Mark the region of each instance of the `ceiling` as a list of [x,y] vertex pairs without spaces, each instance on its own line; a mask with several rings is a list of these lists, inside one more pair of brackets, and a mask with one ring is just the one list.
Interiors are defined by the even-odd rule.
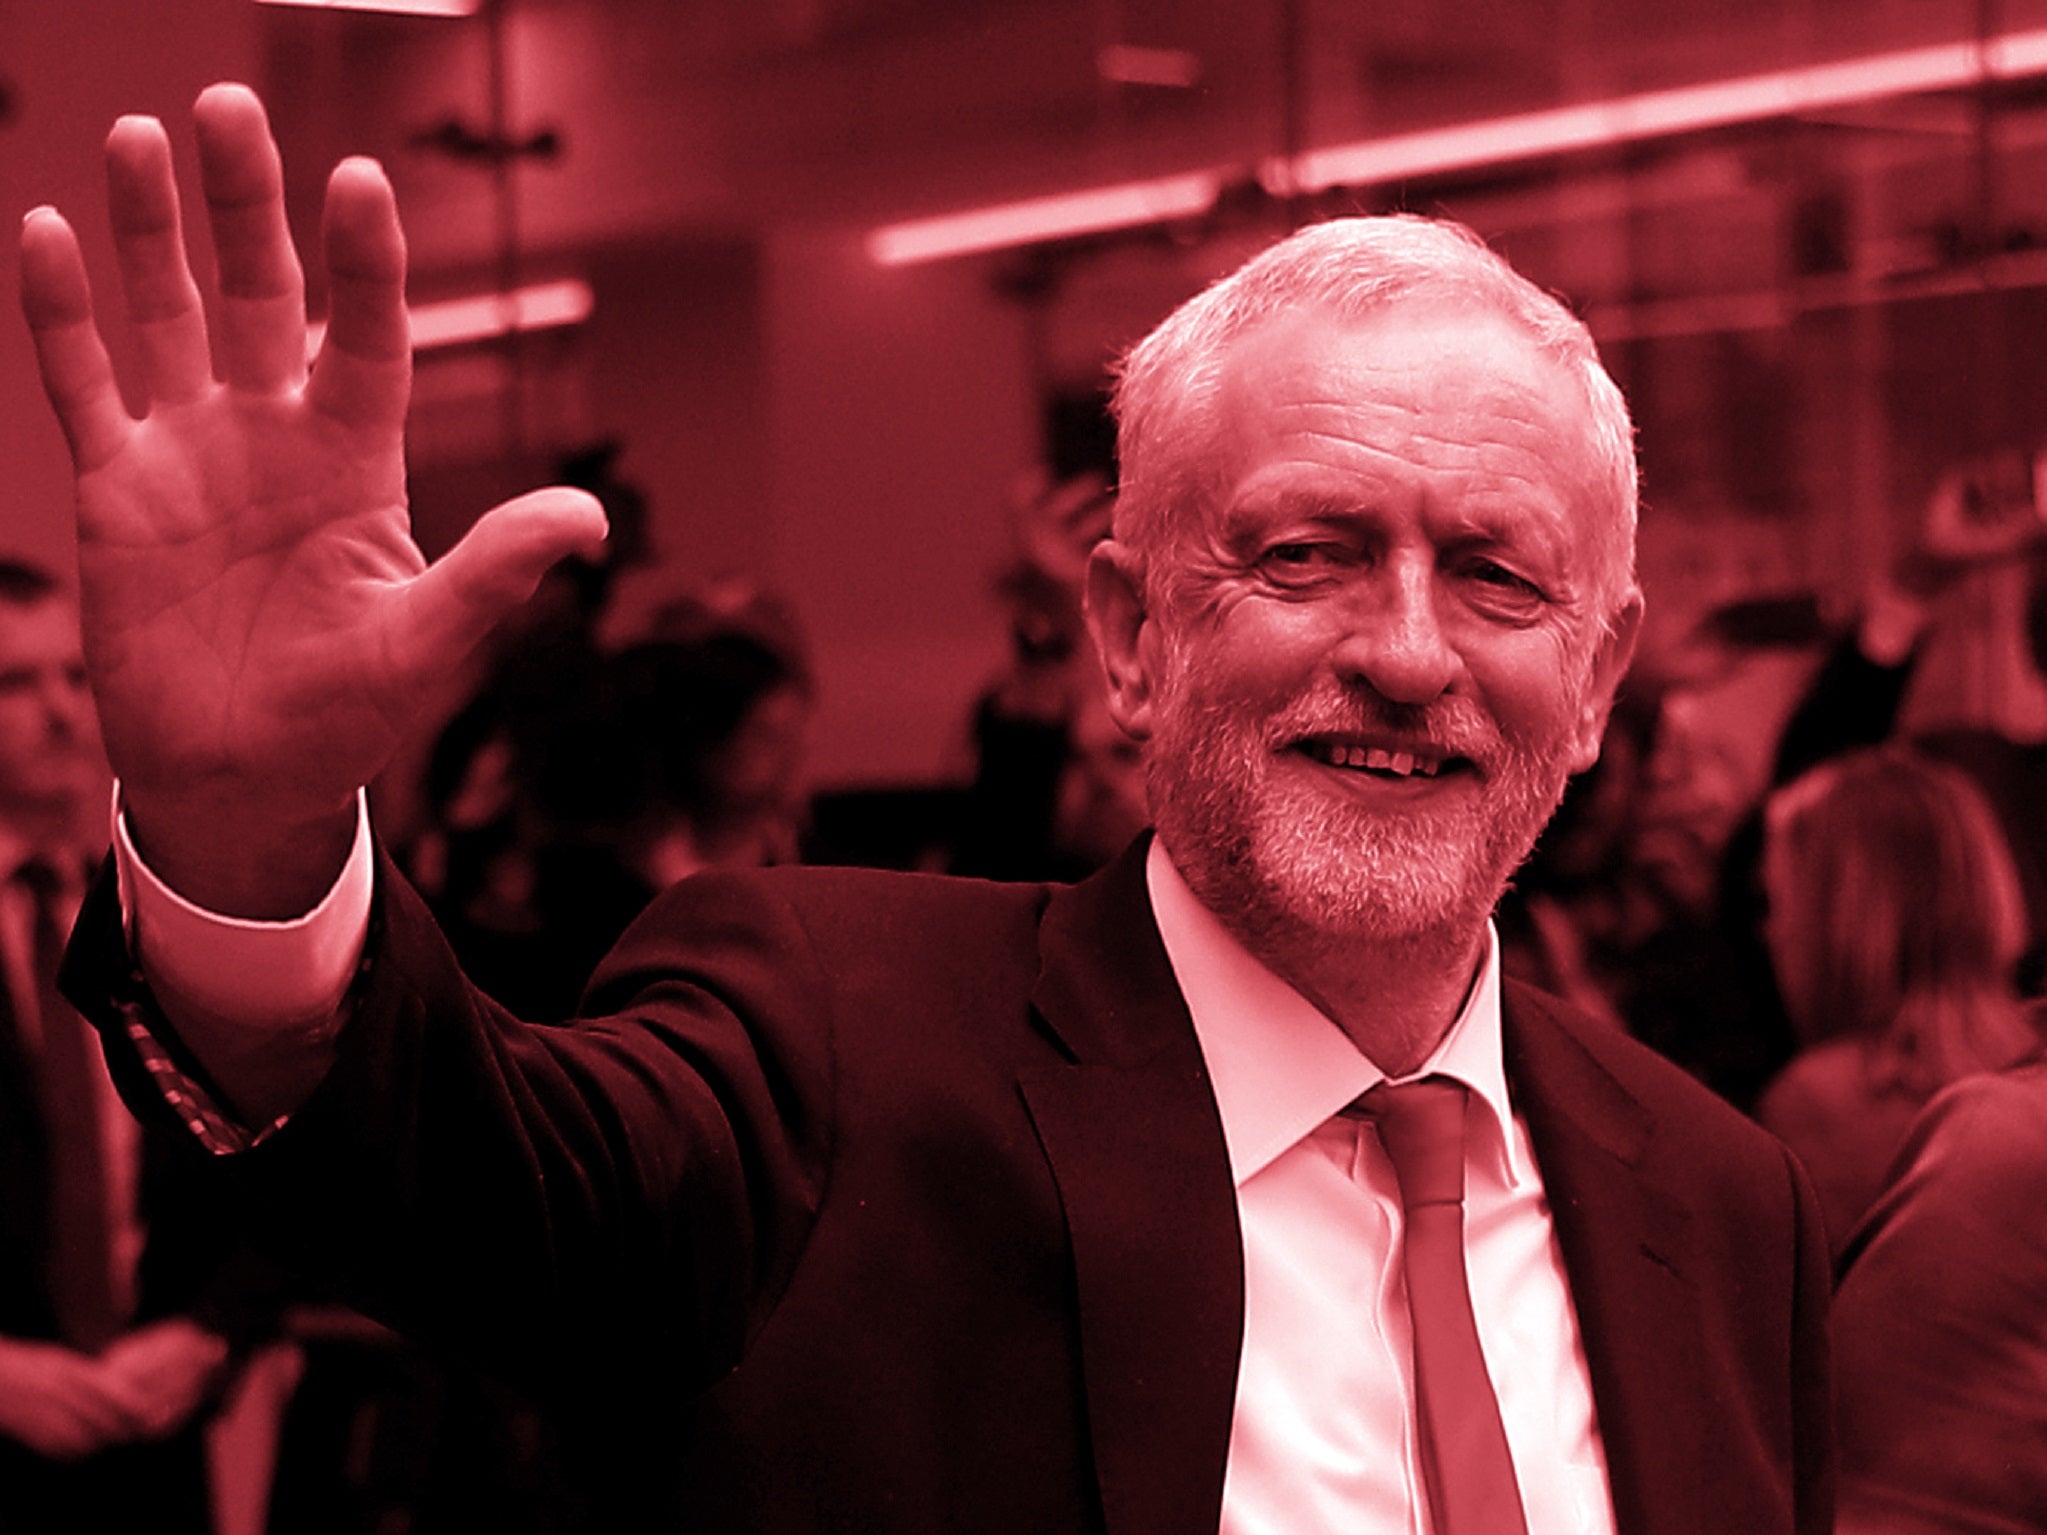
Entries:
[[266,9],[268,87],[300,178],[358,149],[384,157],[409,204],[420,266],[452,268],[476,260],[507,209],[491,158],[493,47],[503,63],[502,141],[533,151],[514,162],[516,234],[527,250],[571,249],[660,231],[682,238],[749,240],[787,226],[868,223],[1195,168],[1248,169],[1279,152],[1968,36],[1985,18],[2002,30],[2047,24],[2047,0],[1724,0],[1684,6],[1641,0],[786,0],[497,0],[496,12],[460,21]]

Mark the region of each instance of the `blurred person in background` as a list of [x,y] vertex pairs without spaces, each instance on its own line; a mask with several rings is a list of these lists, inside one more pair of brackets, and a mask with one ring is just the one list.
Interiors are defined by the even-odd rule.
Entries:
[[228,1382],[231,1354],[269,1322],[270,1276],[237,1247],[218,1210],[188,1180],[190,1146],[143,1133],[119,1103],[93,1031],[54,991],[59,946],[106,845],[104,817],[110,785],[82,656],[76,603],[55,577],[34,565],[0,560],[0,1024],[0,1530],[9,1535],[126,1530],[202,1535],[212,1516],[202,1428]]
[[1617,693],[1598,763],[1571,780],[1555,818],[1504,896],[1498,914],[1504,968],[1531,984],[1564,996],[1619,1029],[1632,1032],[1628,1016],[1637,951],[1665,927],[1669,905],[1635,854],[1646,797],[1644,779],[1661,730],[1661,693],[1637,665]]
[[1828,761],[1771,795],[1762,867],[1767,903],[1765,929],[1780,987],[1804,1046],[1763,1092],[1756,1115],[1800,1156],[1820,1196],[1832,1248],[1838,1253],[1872,1201],[1912,1119],[1936,1092],[1965,1075],[2007,1067],[2040,1047],[2039,1035],[2014,986],[2014,969],[2027,939],[2022,891],[2000,826],[1980,791],[1962,772],[1900,747],[1875,747]]
[[1115,496],[1100,473],[1084,472],[1058,482],[1034,476],[1011,507],[1014,554],[997,582],[1010,614],[1009,653],[1003,669],[976,701],[972,721],[974,772],[960,811],[948,867],[955,874],[1001,879],[1080,879],[1105,864],[1145,826],[1142,773],[1136,746],[1115,724],[1108,710],[1099,664],[1083,618],[1083,590],[1089,554],[1109,532]]
[[1813,601],[1794,598],[1736,601],[1707,611],[1660,664],[1661,707],[1642,773],[1641,799],[1624,859],[1627,881],[1643,892],[1636,937],[1616,975],[1620,1008],[1632,1032],[1746,1112],[1797,1046],[1780,1000],[1749,887],[1772,746],[1764,724],[1785,683],[1795,677],[1826,638]]
[[[2025,896],[2027,934],[2018,968],[2020,988],[2032,995],[2047,976],[2047,750],[2039,725],[2003,717],[2023,710],[1997,707],[1999,700],[2022,700],[2047,678],[2047,508],[2041,507],[2034,453],[2009,447],[1953,464],[1940,475],[1906,543],[1835,640],[1779,740],[1770,780],[1779,787],[1821,762],[1860,746],[1898,739],[1965,772],[1982,791],[2003,832]],[[1926,666],[1965,655],[1983,677],[1970,688],[1951,672],[1926,682]],[[1924,695],[1949,690],[1971,694],[1967,721],[1931,709]]]
[[1569,786],[1563,806],[1502,903],[1502,938],[1508,964],[1532,982],[1560,992],[1642,1041],[1744,1111],[1793,1051],[1762,948],[1729,920],[1721,885],[1728,848],[1759,790],[1759,770],[1745,759],[1762,757],[1768,744],[1738,738],[1755,729],[1754,690],[1745,679],[1753,663],[1778,647],[1745,616],[1731,609],[1711,612],[1680,644],[1636,665],[1619,692],[1600,761]]
[[570,456],[556,466],[564,482],[592,492],[624,536],[619,547],[568,555],[548,568],[529,603],[502,619],[480,647],[439,682],[451,694],[433,727],[415,733],[377,783],[374,796],[408,872],[439,911],[459,922],[473,919],[480,931],[517,931],[525,922],[531,882],[527,846],[535,831],[526,797],[544,756],[567,720],[597,692],[607,646],[603,632],[626,564],[645,544],[646,499],[638,487],[615,473],[616,444],[605,444]]
[[[1841,1255],[1834,1328],[1841,1481],[1840,1535],[2004,1535],[2047,1529],[2047,1192],[2047,1058],[2037,1053],[2004,1071],[1965,1076],[1940,1092],[1911,1125],[1882,1192]],[[2027,558],[2031,580],[2023,627],[2034,668],[2047,670],[2047,558],[2041,549],[2037,484],[2018,474],[2007,457],[2003,471],[1989,480],[2001,495],[1960,485],[1949,494],[1973,515],[1957,524],[1995,559]],[[2047,843],[2036,835],[2047,806],[2047,752],[1992,740],[1990,784],[2022,846],[2037,858]],[[2040,919],[2036,906],[2029,982],[2037,986]],[[2034,1026],[2047,1033],[2038,1000],[2030,1003]]]
[[800,629],[782,603],[741,583],[672,601],[641,628],[642,637],[616,650],[600,645],[546,686],[522,686],[506,699],[489,734],[472,744],[453,792],[437,797],[450,877],[432,897],[436,916],[477,983],[523,1017],[569,1015],[597,961],[653,897],[679,878],[710,867],[760,867],[797,861],[808,793],[812,675]]
[[2008,1071],[1964,1077],[1938,1094],[1911,1127],[1892,1177],[1844,1254],[1834,1316],[1842,1499],[1838,1535],[2010,1535],[2047,1530],[2047,1061],[2037,1057]]
[[[1956,464],[1941,475],[1903,546],[1845,616],[1832,615],[1813,593],[1765,595],[1723,605],[1706,614],[1664,666],[1667,686],[1625,878],[1651,894],[1643,935],[1615,972],[1615,1000],[1631,1031],[1748,1111],[1803,1042],[1787,1011],[1765,935],[1761,865],[1767,796],[1819,763],[1895,738],[1964,771],[1985,794],[2017,863],[2030,933],[2015,972],[2022,991],[2038,987],[2047,897],[2047,747],[1992,720],[1922,731],[1906,704],[1923,659],[1969,640],[1982,664],[2008,680],[1986,692],[2021,690],[2012,679],[2039,668],[2020,623],[1989,623],[1971,597],[1983,580],[2007,578],[2023,564],[2040,590],[2043,524],[2034,503],[2026,455],[2011,451]],[[1704,729],[1702,704],[1726,678],[1756,665],[1779,672],[1788,661],[1810,669],[1773,743]]]
[[799,861],[812,772],[810,730],[816,700],[814,675],[801,625],[787,603],[742,581],[730,581],[663,606],[646,636],[619,652],[613,666],[613,716],[627,725],[629,754],[639,763],[636,799],[648,807],[642,827],[623,833],[629,859],[651,894],[703,868],[765,868]]

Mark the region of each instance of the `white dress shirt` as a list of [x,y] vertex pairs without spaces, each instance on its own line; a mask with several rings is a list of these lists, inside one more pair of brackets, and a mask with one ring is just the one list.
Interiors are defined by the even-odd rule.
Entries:
[[[1384,1076],[1330,1020],[1250,955],[1196,899],[1155,840],[1146,869],[1151,901],[1215,1088],[1234,1178],[1245,1249],[1246,1299],[1244,1341],[1226,1475],[1221,1535],[1429,1535],[1416,1447],[1409,1331],[1398,1245],[1402,1216],[1394,1176],[1368,1123],[1338,1114]],[[1446,1073],[1473,1090],[1467,1129],[1466,1247],[1473,1303],[1533,1535],[1614,1535],[1606,1470],[1576,1318],[1526,1131],[1509,1104],[1502,1059],[1496,938],[1457,1022],[1418,1074]],[[117,819],[115,843],[131,940],[148,955],[154,982],[214,1015],[252,1028],[323,1030],[349,985],[367,928],[373,865],[364,809],[347,870],[318,909],[289,924],[220,919],[184,901],[147,871]],[[197,1132],[221,1152],[250,1143],[246,1129],[225,1141],[219,1121],[187,1113]]]
[[[1417,1452],[1409,1326],[1398,1246],[1403,1217],[1393,1172],[1369,1123],[1338,1113],[1385,1076],[1336,1025],[1253,957],[1194,896],[1156,840],[1146,870],[1152,905],[1214,1084],[1236,1187],[1245,1251],[1245,1331],[1224,1491],[1221,1535],[1422,1535],[1429,1527]],[[1466,1257],[1478,1330],[1497,1394],[1532,1535],[1612,1535],[1615,1524],[1579,1330],[1526,1128],[1511,1110],[1502,1061],[1497,940],[1489,933],[1488,954],[1454,1027],[1416,1075],[1448,1074],[1471,1089],[1466,1152]]]

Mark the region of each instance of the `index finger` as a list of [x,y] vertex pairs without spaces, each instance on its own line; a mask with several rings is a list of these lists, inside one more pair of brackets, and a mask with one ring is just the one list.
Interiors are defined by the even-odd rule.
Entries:
[[328,324],[307,392],[313,407],[356,429],[394,432],[402,429],[409,395],[411,362],[410,324],[405,299],[406,252],[392,189],[381,168],[372,160],[354,157],[337,166],[330,179],[324,219],[324,241],[330,300]]

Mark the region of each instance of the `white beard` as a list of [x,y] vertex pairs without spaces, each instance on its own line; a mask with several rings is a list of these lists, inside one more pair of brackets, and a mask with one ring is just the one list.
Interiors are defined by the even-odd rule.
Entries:
[[[1332,701],[1302,699],[1257,727],[1246,727],[1241,712],[1189,694],[1184,677],[1171,678],[1147,759],[1147,786],[1157,831],[1189,886],[1240,938],[1331,947],[1353,943],[1466,942],[1475,936],[1561,799],[1567,775],[1562,747],[1546,753],[1508,744],[1478,706],[1459,698],[1424,707],[1396,706],[1355,694]],[[1375,725],[1425,738],[1478,765],[1482,791],[1447,804],[1394,811],[1366,809],[1334,789],[1319,792],[1308,775],[1275,775],[1279,745],[1306,735],[1362,730]]]

